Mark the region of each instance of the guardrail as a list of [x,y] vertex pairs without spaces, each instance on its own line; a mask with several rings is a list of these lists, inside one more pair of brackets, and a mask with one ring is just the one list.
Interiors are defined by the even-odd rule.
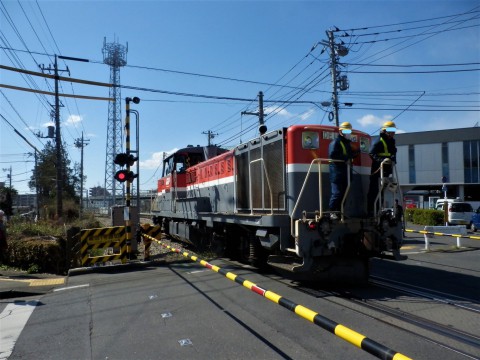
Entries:
[[203,266],[218,273],[223,275],[230,280],[235,282],[247,288],[257,294],[293,312],[297,315],[307,320],[365,351],[381,359],[409,360],[410,358],[387,347],[349,328],[335,322],[307,308],[281,296],[273,292],[262,288],[254,283],[235,274],[198,258],[198,257],[180,249],[174,248],[158,239],[146,234],[142,234],[141,236],[157,243],[175,253],[179,253],[193,261],[199,263]]
[[[432,231],[428,231],[429,226],[425,226],[425,230],[420,230],[406,229],[403,231],[407,232],[424,234],[425,244],[425,250],[430,250],[430,238],[434,236],[434,235],[441,236],[455,237],[457,239],[456,246],[460,248],[461,246],[461,238],[467,238],[476,240],[480,240],[480,236],[468,236],[464,234],[451,234],[442,232]],[[444,226],[439,226],[437,227],[431,227],[434,228],[447,228]],[[459,227],[455,227],[456,230]]]

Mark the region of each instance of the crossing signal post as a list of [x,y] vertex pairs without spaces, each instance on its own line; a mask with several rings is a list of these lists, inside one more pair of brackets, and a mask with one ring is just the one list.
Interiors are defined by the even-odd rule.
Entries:
[[[124,213],[124,217],[126,230],[126,241],[128,258],[130,258],[131,248],[132,232],[130,212],[131,194],[131,184],[134,179],[138,177],[138,174],[134,174],[129,168],[138,160],[138,156],[134,157],[130,152],[130,101],[137,105],[141,100],[137,97],[132,98],[128,97],[125,99],[126,103],[125,135],[126,133],[126,153],[118,154],[114,160],[114,162],[121,166],[126,166],[126,170],[120,170],[115,174],[115,178],[119,181],[124,182],[126,181],[126,204]],[[138,203],[136,207],[140,207]],[[138,128],[137,130],[137,137],[138,135]],[[137,150],[137,156],[138,154],[138,148]]]

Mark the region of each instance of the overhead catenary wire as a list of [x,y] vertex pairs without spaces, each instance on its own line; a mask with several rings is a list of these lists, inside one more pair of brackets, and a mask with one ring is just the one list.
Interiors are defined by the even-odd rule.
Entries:
[[[302,77],[298,82],[294,83],[288,82],[284,84],[273,83],[269,82],[257,82],[250,80],[245,80],[246,83],[255,84],[262,86],[271,86],[272,91],[278,92],[279,96],[275,98],[280,102],[277,104],[271,103],[273,110],[276,104],[278,111],[271,111],[268,119],[272,118],[284,108],[282,105],[286,105],[291,106],[295,104],[286,102],[285,100],[290,99],[298,99],[302,97],[305,90],[310,90],[310,92],[317,91],[321,91],[318,86],[322,84],[319,83],[315,85],[317,86],[307,87],[298,86],[298,83],[305,85],[305,78],[307,75],[306,73],[302,73]],[[215,100],[219,100],[229,103],[238,102],[239,106],[242,106],[246,103],[253,104],[255,101],[255,99],[251,97],[242,97],[228,96],[221,98],[216,98],[216,95],[209,95],[208,99]],[[240,126],[239,115],[232,115],[227,118],[217,125],[221,130],[225,130],[232,129],[231,132],[235,132],[233,126],[237,126],[236,130]],[[166,95],[173,96],[178,96],[199,97],[199,96],[203,98],[203,94],[191,92],[165,92]],[[203,74],[197,74],[192,72],[184,71],[180,71],[172,70],[172,73],[179,75],[192,76],[199,76],[208,78],[211,75]],[[232,77],[224,76],[220,76],[212,75],[211,78],[226,81],[242,82],[243,80]],[[452,19],[453,15],[449,17],[447,22],[451,25],[461,23],[461,20]],[[168,69],[164,69],[148,66],[144,70],[153,71],[169,71]],[[255,122],[255,119],[243,119],[249,121]],[[347,66],[357,66],[357,64],[347,64]],[[286,92],[288,90],[293,91],[287,95]],[[350,93],[345,93],[344,96],[350,96]],[[273,94],[269,94],[271,99],[274,98]],[[313,61],[321,61],[321,57]],[[425,26],[421,26],[430,28],[432,25]],[[424,98],[430,95],[429,94],[425,94]],[[143,89],[145,90],[139,90],[145,92],[149,90]],[[399,104],[397,105],[400,107],[403,105]],[[390,106],[391,105],[383,104],[386,106]],[[383,76],[382,72],[379,76]],[[352,43],[348,46],[353,46]],[[355,105],[360,105],[360,102]],[[39,6],[38,1],[37,2],[37,6]],[[248,129],[248,126],[244,127]],[[353,73],[354,70],[350,71]],[[418,105],[421,103],[419,101]],[[253,125],[252,129],[255,127]],[[283,102],[279,101],[283,100]]]

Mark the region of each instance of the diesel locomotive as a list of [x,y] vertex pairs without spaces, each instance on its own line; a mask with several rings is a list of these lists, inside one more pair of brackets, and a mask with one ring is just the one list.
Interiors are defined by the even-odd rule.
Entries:
[[367,215],[366,198],[369,185],[371,160],[368,153],[372,139],[368,134],[354,129],[351,138],[352,149],[359,154],[349,166],[347,191],[342,201],[341,211],[334,216],[327,210],[330,193],[328,145],[338,134],[338,127],[323,125],[296,125],[265,133],[230,150],[214,146],[187,146],[166,157],[162,176],[158,181],[158,193],[152,204],[153,222],[162,225],[163,232],[172,238],[195,245],[209,246],[225,255],[259,266],[269,264],[285,274],[299,280],[315,281],[344,278],[356,281],[368,277],[368,260],[372,257],[388,257],[401,260],[399,251],[402,244],[402,224],[395,218],[392,207],[395,198],[402,199],[394,172],[389,178],[381,176],[374,215]]

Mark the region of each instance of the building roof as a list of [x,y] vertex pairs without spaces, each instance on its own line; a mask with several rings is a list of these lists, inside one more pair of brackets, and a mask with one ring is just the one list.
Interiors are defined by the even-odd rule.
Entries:
[[472,127],[470,128],[464,128],[440,130],[416,132],[410,133],[398,133],[395,135],[396,145],[425,144],[439,143],[472,140],[480,140],[480,127]]

